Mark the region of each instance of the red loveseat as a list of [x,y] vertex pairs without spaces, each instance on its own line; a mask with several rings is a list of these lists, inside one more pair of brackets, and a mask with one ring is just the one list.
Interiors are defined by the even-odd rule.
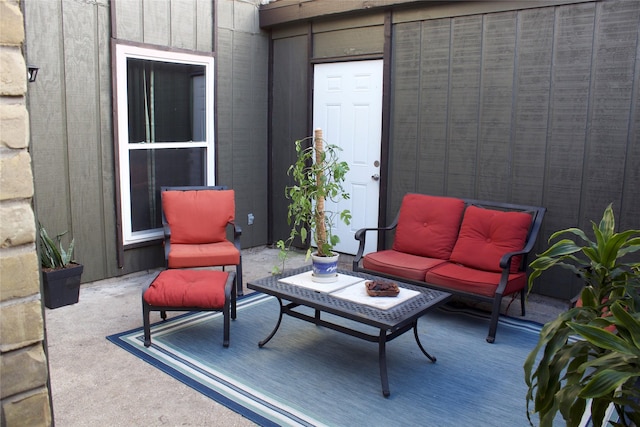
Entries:
[[[539,207],[410,193],[404,197],[398,214],[392,224],[386,227],[359,229],[354,236],[359,242],[359,249],[353,261],[353,271],[360,271],[432,288],[443,290],[453,294],[493,303],[487,342],[494,342],[501,305],[503,296],[520,293],[522,315],[525,315],[525,292],[527,281],[527,254],[533,249],[546,209]],[[392,248],[363,255],[367,233],[375,231],[383,232],[396,231]]]

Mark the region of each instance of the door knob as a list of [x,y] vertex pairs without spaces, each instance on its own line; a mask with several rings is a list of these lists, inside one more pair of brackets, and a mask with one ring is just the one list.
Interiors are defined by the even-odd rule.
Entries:
[[375,181],[379,181],[380,177],[379,174],[373,174],[371,178]]

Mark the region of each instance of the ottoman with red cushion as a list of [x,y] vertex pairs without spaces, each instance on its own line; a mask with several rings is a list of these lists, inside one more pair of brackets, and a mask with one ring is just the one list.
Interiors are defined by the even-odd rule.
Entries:
[[230,319],[236,319],[236,301],[235,272],[230,272],[215,270],[204,270],[170,269],[161,272],[142,294],[144,337],[144,345],[148,347],[151,343],[149,315],[150,311],[160,311],[162,319],[166,319],[166,311],[222,311],[224,320],[223,345],[228,348],[229,340]]

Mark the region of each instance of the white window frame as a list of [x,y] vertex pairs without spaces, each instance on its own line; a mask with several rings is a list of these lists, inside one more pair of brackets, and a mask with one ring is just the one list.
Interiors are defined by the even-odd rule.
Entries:
[[149,149],[151,144],[129,144],[128,127],[127,60],[131,58],[147,60],[204,66],[205,76],[206,139],[202,142],[153,143],[153,149],[176,148],[191,148],[204,147],[206,151],[206,182],[202,185],[215,185],[214,114],[214,58],[210,56],[159,50],[137,46],[122,44],[116,44],[115,49],[116,55],[117,107],[120,199],[122,227],[122,237],[124,246],[155,240],[163,237],[163,228],[132,232],[131,208],[129,151],[137,149]]

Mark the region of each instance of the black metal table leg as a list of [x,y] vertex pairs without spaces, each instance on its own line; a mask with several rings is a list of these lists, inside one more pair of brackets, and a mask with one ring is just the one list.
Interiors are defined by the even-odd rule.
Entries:
[[382,386],[382,391],[384,396],[388,397],[390,394],[387,371],[386,358],[386,331],[381,329],[379,337],[379,362],[380,374]]
[[280,326],[283,316],[284,309],[281,298],[277,298],[280,308],[279,317],[277,322],[274,328],[270,334],[263,340],[258,343],[259,347],[262,347],[271,340],[276,333]]
[[417,343],[422,352],[429,358],[431,362],[436,362],[437,358],[431,355],[425,350],[420,341],[417,329],[417,321],[415,321],[413,326],[414,332],[414,336]]
[[143,308],[143,319],[144,339],[144,343],[145,347],[149,347],[151,345],[150,326],[150,310],[149,306],[143,298],[142,302]]
[[[391,341],[412,329],[418,346],[426,357],[435,362],[436,358],[430,355],[421,344],[417,329],[417,319],[451,298],[451,294],[406,283],[400,283],[402,287],[418,292],[410,301],[400,303],[399,307],[386,310],[378,310],[367,308],[367,314],[363,315],[363,304],[338,298],[281,280],[285,277],[291,277],[308,272],[311,267],[304,267],[288,272],[284,275],[270,276],[247,283],[248,288],[277,298],[280,305],[279,319],[270,335],[259,343],[260,348],[271,340],[279,328],[284,314],[373,343],[378,342],[379,349],[379,368],[383,395],[389,398],[390,392],[386,356],[386,343]],[[331,320],[331,316],[325,319],[321,318],[323,312],[372,327],[379,333],[369,333]],[[342,271],[343,274],[364,279],[370,279],[377,277],[358,272]],[[304,309],[296,311],[296,307],[307,307],[313,310],[313,314]],[[281,300],[288,301],[285,306]]]

